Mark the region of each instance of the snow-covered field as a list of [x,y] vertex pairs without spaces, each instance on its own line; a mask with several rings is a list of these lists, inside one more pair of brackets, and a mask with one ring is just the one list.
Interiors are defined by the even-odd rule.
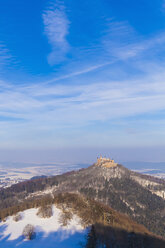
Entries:
[[141,162],[143,161],[138,162],[134,161],[136,162],[124,162],[120,163],[122,164],[129,169],[136,171],[140,173],[149,175],[160,178],[165,179],[165,162]]
[[[13,220],[12,216],[7,218],[6,222],[0,222],[0,247],[5,248],[13,248],[17,247],[24,248],[39,248],[43,247],[48,248],[74,248],[81,247],[81,244],[85,244],[85,238],[87,230],[84,229],[81,224],[81,221],[78,216],[74,215],[70,221],[67,226],[63,226],[60,221],[60,217],[62,212],[61,210],[54,206],[53,207],[53,213],[52,217],[48,218],[42,218],[36,215],[38,209],[33,208],[25,211],[21,213],[22,219],[17,222]],[[34,225],[36,235],[34,239],[28,241],[23,238],[22,234],[24,227],[28,224]]]
[[50,176],[57,175],[70,171],[79,169],[85,167],[87,167],[87,165],[67,164],[50,164],[48,165],[39,165],[20,168],[5,168],[5,166],[0,167],[0,187],[8,187],[12,185],[13,184],[26,180],[30,179],[33,177],[45,175],[43,176]]
[[142,169],[138,170],[133,170],[140,173],[149,175],[160,178],[161,179],[165,179],[165,172],[155,169]]
[[[0,188],[3,187],[8,187],[12,185],[13,184],[27,180],[37,176],[50,176],[57,175],[70,171],[88,167],[90,165],[80,164],[68,164],[64,163],[58,164],[57,163],[51,164],[22,164],[17,165],[16,163],[10,164],[6,164],[0,163]],[[122,163],[128,168],[134,170],[141,173],[150,175],[165,179],[165,163],[161,164],[159,169],[159,164],[148,163],[140,164],[131,162],[129,163]],[[146,164],[146,168],[141,166],[145,166]],[[18,166],[19,168],[16,167]]]

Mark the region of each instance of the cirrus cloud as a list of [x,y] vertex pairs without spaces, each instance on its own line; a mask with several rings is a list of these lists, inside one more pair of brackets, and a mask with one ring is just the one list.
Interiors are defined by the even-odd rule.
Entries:
[[43,14],[44,32],[48,39],[48,41],[51,46],[52,50],[48,57],[48,61],[50,65],[52,65],[61,62],[65,57],[65,56],[69,49],[69,44],[67,41],[66,37],[68,33],[69,25],[69,21],[66,15],[64,5],[62,1],[57,1],[56,4],[51,4],[49,8],[45,10]]

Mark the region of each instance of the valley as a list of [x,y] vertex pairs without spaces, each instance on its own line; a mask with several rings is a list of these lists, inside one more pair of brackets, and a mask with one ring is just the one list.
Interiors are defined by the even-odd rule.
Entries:
[[[26,163],[28,164],[22,163],[23,164],[17,163],[0,163],[0,188],[4,187],[9,187],[14,184],[37,177],[48,176],[59,175],[69,171],[83,169],[81,168],[86,168],[90,165],[86,164],[68,164],[64,163],[38,164]],[[134,171],[139,173],[156,177],[161,179],[165,179],[165,163],[135,162],[124,162],[123,164],[128,168],[129,168]],[[164,195],[164,193],[158,191],[158,195]],[[137,169],[139,167],[142,169]]]
[[[87,167],[87,165],[81,164],[60,164],[56,163],[52,164],[26,164],[26,167],[18,168],[17,164],[13,164],[11,167],[7,165],[2,163],[2,164],[0,168],[0,188],[4,188],[9,187],[14,184],[37,177],[48,176],[58,175],[64,173],[68,171],[77,170],[84,167]],[[25,166],[24,163],[23,166]]]

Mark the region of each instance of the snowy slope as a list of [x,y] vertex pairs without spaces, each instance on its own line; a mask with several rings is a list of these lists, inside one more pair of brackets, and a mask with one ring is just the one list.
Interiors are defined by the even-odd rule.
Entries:
[[[81,221],[75,214],[67,226],[62,226],[59,220],[62,212],[61,210],[54,206],[53,207],[53,213],[52,217],[48,218],[41,218],[36,215],[38,209],[30,209],[22,212],[22,218],[19,222],[14,221],[12,216],[7,218],[6,222],[0,222],[0,247],[7,248],[13,248],[18,247],[23,248],[28,247],[26,248],[31,248],[35,247],[36,248],[40,247],[53,248],[57,248],[55,247],[61,248],[80,247],[80,243],[85,243],[85,239],[86,231],[81,225]],[[36,235],[35,239],[28,241],[27,242],[22,235],[24,227],[28,224],[32,224],[35,228]]]

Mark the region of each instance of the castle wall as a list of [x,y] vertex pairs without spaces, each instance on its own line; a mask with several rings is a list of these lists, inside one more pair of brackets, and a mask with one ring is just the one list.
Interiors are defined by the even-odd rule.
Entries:
[[97,158],[97,163],[96,164],[97,166],[109,168],[117,166],[117,163],[114,162],[114,160],[112,160],[109,158],[105,158],[99,157],[101,158]]

